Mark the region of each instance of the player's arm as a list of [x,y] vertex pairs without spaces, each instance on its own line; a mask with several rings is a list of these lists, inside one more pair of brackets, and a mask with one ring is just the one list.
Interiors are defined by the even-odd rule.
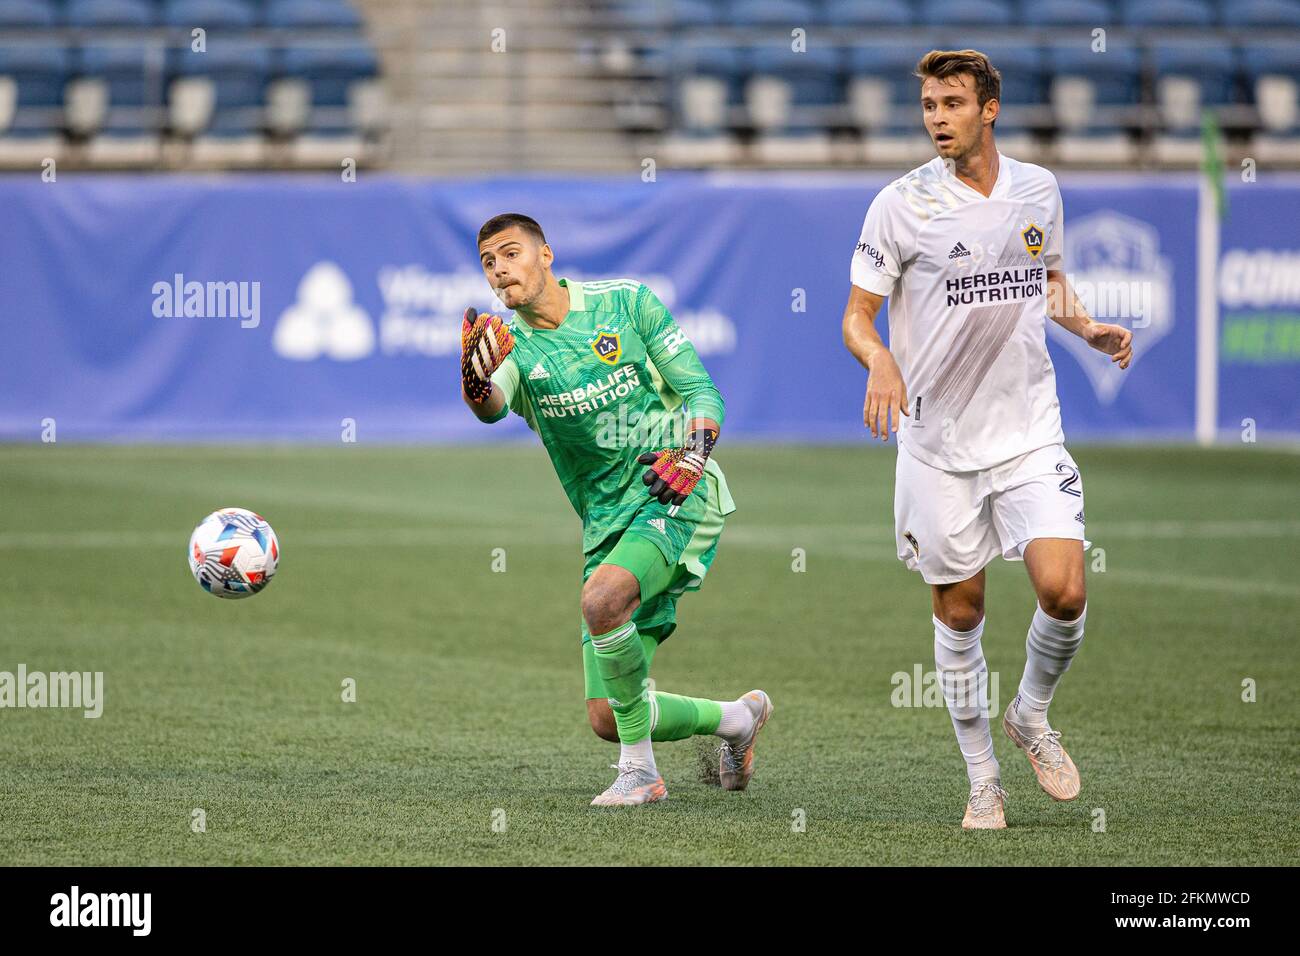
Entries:
[[474,309],[467,309],[462,324],[462,344],[461,375],[462,397],[473,413],[483,422],[497,422],[507,415],[509,404],[518,385],[518,374],[513,362],[507,362],[507,358],[514,345],[513,335],[498,316],[490,315],[478,315]]
[[707,461],[719,436],[725,413],[725,404],[719,391],[700,360],[693,346],[677,325],[667,309],[648,287],[642,285],[638,290],[633,310],[640,335],[646,344],[647,354],[666,383],[682,397],[684,406],[691,414],[683,447],[640,454],[637,462],[649,466],[642,477],[650,495],[665,504],[682,505],[702,476]]
[[1086,309],[1075,293],[1064,270],[1050,269],[1046,271],[1048,314],[1051,319],[1068,331],[1082,338],[1095,349],[1112,356],[1112,362],[1118,363],[1121,369],[1126,369],[1132,361],[1132,332],[1118,325],[1097,322],[1089,316]]
[[855,285],[851,286],[850,296],[843,315],[842,332],[845,346],[869,372],[864,408],[864,423],[874,436],[887,441],[892,418],[892,431],[897,432],[900,414],[909,415],[907,391],[899,367],[875,328],[875,321],[885,297]]

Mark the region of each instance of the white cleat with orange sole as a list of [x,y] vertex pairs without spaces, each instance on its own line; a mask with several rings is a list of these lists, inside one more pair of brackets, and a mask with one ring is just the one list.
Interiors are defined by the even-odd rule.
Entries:
[[1006,829],[1005,804],[1008,795],[995,780],[982,780],[973,783],[961,827],[967,830]]
[[1049,796],[1058,801],[1074,800],[1080,792],[1080,778],[1077,768],[1068,754],[1059,742],[1060,733],[1047,727],[1034,727],[1016,722],[1013,717],[1014,699],[1005,712],[1002,724],[1006,734],[1027,756],[1035,772],[1039,785]]
[[748,734],[736,741],[724,741],[720,750],[719,781],[722,789],[732,791],[746,790],[754,771],[754,755],[753,748],[756,737],[771,715],[774,709],[771,700],[764,691],[755,689],[745,694],[740,700],[753,715],[753,724]]
[[607,790],[593,799],[591,806],[634,806],[667,800],[666,787],[661,776],[654,772],[629,763],[610,766],[619,771],[617,778]]

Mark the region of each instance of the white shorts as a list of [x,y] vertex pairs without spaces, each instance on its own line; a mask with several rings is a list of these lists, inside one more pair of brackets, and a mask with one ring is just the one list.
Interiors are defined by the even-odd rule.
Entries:
[[918,570],[928,584],[946,584],[970,579],[999,555],[1008,560],[1022,560],[1025,545],[1036,538],[1079,539],[1085,549],[1083,488],[1077,465],[1062,443],[1040,448],[986,470],[952,473],[924,464],[901,447],[897,453],[895,512],[898,555],[911,570]]

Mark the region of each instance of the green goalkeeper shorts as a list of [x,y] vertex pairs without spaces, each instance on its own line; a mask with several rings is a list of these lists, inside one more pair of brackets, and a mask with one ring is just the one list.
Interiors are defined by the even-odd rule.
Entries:
[[[712,475],[705,475],[708,486],[707,500],[699,508],[690,508],[692,501],[688,500],[674,517],[668,517],[669,506],[647,496],[647,501],[623,532],[610,536],[585,557],[583,582],[603,563],[625,568],[638,579],[642,601],[632,617],[643,639],[652,638],[655,646],[667,639],[676,628],[676,602],[683,593],[699,589],[715,557],[725,520],[716,483]],[[597,670],[585,620],[581,620],[585,688],[587,699],[608,697]]]

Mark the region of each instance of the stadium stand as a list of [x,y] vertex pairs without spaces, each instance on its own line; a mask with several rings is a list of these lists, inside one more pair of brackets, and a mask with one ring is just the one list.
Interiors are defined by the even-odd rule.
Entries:
[[[933,0],[528,0],[496,7],[458,0],[0,0],[0,165],[29,168],[33,156],[58,157],[89,166],[337,167],[341,156],[410,171],[441,172],[541,169],[626,170],[649,158],[677,166],[895,166],[931,155],[916,104],[915,61],[934,44],[985,49],[1005,73],[999,139],[1014,154],[1063,166],[1187,167],[1200,160],[1203,117],[1212,110],[1232,154],[1300,168],[1300,0],[969,0],[959,5]],[[201,28],[204,50],[191,49]]]
[[128,168],[177,167],[337,167],[347,157],[360,164],[381,162],[387,149],[388,124],[377,55],[362,31],[361,15],[345,0],[0,0],[0,166],[25,169],[50,157],[88,167]]

